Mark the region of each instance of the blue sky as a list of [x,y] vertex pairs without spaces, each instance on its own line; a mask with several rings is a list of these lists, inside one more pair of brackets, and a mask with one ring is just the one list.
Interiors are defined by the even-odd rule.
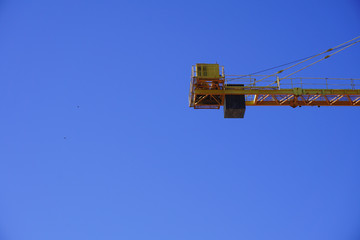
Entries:
[[[360,35],[360,2],[355,0],[251,1],[42,1],[16,1],[2,0],[0,4],[0,130],[0,239],[9,240],[105,239],[206,240],[224,239],[329,240],[354,240],[360,238],[360,194],[359,109],[347,107],[332,108],[248,107],[245,119],[224,119],[222,110],[196,110],[188,108],[188,95],[191,65],[200,62],[221,63],[228,74],[246,74],[318,53]],[[303,72],[301,76],[359,78],[360,46],[356,45]]]

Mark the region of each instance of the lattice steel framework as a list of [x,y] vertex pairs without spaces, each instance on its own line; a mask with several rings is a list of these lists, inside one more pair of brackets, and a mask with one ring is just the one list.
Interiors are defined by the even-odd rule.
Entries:
[[[274,74],[268,75],[230,75],[225,78],[224,70],[223,66],[221,73],[214,71],[219,64],[198,64],[192,68],[192,75],[190,88],[189,101],[190,107],[199,108],[207,108],[218,109],[224,105],[224,100],[226,95],[244,95],[246,100],[246,106],[290,106],[294,107],[301,106],[360,106],[360,79],[342,78],[289,78],[293,75],[350,47],[360,42],[360,35],[341,44],[312,56],[268,69],[263,70],[258,73],[286,66],[289,66],[278,71]],[[311,60],[313,62],[287,75],[282,77],[278,75],[290,69],[294,69]],[[210,79],[207,68],[212,69]]]
[[257,82],[257,79],[265,77],[261,75],[255,76],[229,75],[226,78],[223,74],[222,77],[211,82],[207,81],[205,84],[194,75],[192,76],[190,96],[189,99],[190,107],[199,108],[207,108],[218,109],[224,105],[224,95],[246,95],[246,106],[289,106],[293,107],[302,106],[360,106],[360,79],[346,78],[288,78],[279,80],[279,78],[275,75],[271,78],[265,81]]

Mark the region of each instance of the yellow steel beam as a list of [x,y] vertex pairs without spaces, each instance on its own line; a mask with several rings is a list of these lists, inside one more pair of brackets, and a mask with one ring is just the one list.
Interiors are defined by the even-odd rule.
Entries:
[[303,89],[299,88],[274,90],[270,89],[265,90],[263,89],[256,89],[240,87],[236,89],[234,88],[228,89],[228,88],[221,90],[213,90],[195,89],[195,94],[198,95],[255,95],[259,94],[264,95],[294,95],[298,96],[303,95],[360,95],[360,89],[355,90],[345,89]]
[[246,101],[246,106],[290,106],[294,107],[299,106],[360,106],[360,104],[358,103],[352,104],[347,101],[337,101],[336,103],[332,104],[330,104],[326,101],[314,101],[309,104],[310,103],[305,103],[302,101],[298,101],[294,102],[290,101],[287,101],[282,104],[280,104],[275,101],[265,101],[258,103],[260,102],[255,103],[254,101]]

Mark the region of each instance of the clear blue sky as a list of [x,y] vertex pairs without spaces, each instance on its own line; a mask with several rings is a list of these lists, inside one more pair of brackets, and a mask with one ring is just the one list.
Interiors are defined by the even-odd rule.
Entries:
[[[248,107],[245,119],[224,119],[222,110],[195,110],[188,108],[188,92],[191,65],[200,62],[217,62],[225,66],[227,73],[245,74],[314,54],[360,35],[360,2],[355,0],[247,1],[91,1],[80,0],[48,1],[42,0],[18,1],[2,0],[0,7],[0,240],[9,240],[120,239],[129,240],[239,240],[356,240],[360,238],[360,174],[359,126],[360,108],[332,108]],[[355,46],[307,70],[303,74],[316,77],[347,77],[360,78],[360,46]]]

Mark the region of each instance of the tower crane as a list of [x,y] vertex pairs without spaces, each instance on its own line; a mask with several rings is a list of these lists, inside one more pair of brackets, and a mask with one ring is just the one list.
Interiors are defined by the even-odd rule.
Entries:
[[[248,75],[225,75],[224,67],[218,64],[198,63],[192,67],[189,98],[189,107],[196,109],[220,109],[222,106],[224,110],[224,118],[243,118],[245,113],[246,106],[289,106],[293,107],[312,106],[360,106],[360,78],[321,78],[293,77],[293,75],[350,47],[360,42],[360,35],[346,42],[315,55]],[[259,73],[284,67],[286,67],[270,75],[258,75]],[[282,75],[289,70],[296,67],[301,68],[284,76]],[[311,63],[303,67],[302,66],[310,61]]]

